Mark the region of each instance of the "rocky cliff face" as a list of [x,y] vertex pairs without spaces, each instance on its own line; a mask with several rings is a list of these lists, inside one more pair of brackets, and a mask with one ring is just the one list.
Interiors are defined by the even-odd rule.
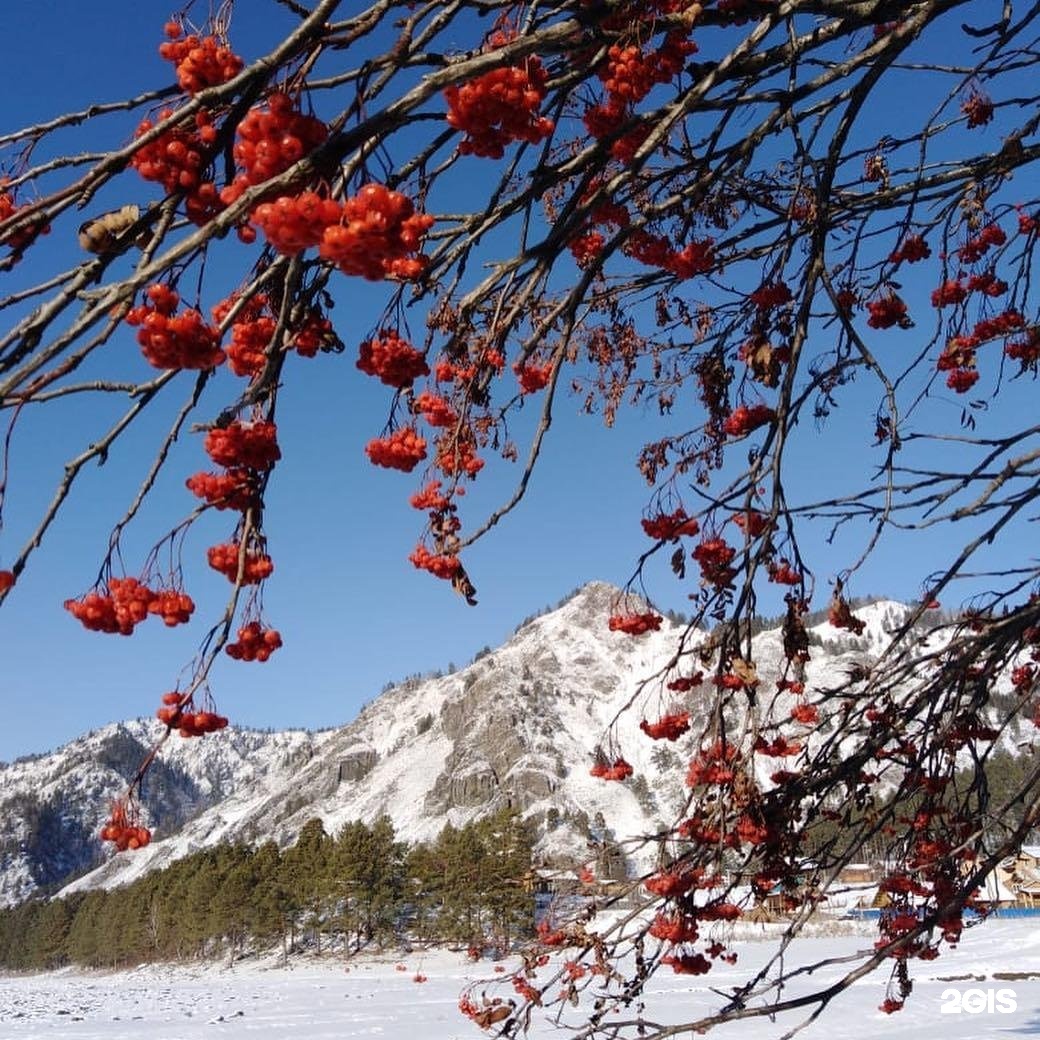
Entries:
[[[652,833],[673,817],[685,794],[683,776],[694,736],[676,742],[650,741],[637,729],[641,718],[656,719],[672,701],[658,681],[638,690],[673,654],[679,628],[666,620],[661,631],[636,638],[609,632],[606,623],[617,589],[593,582],[552,612],[526,623],[502,646],[451,675],[398,685],[370,703],[350,725],[322,734],[251,734],[232,730],[197,741],[175,743],[145,795],[156,839],[145,851],[112,858],[74,883],[76,887],[118,884],[220,839],[291,842],[307,820],[319,816],[331,833],[353,820],[389,815],[403,840],[432,839],[447,822],[458,825],[505,806],[516,806],[536,825],[540,855],[555,862],[587,862],[604,840]],[[133,723],[100,731],[42,759],[0,769],[0,821],[0,897],[10,902],[89,865],[101,852],[93,836],[104,806],[138,761],[147,724]],[[862,637],[853,639],[823,625],[816,632],[810,681],[868,658],[884,645],[885,631],[903,619],[907,607],[879,602],[858,612],[869,624]],[[622,713],[612,735],[637,773],[627,784],[605,783],[588,775],[595,750],[601,745],[621,707],[634,698],[633,707]],[[780,634],[768,630],[756,638],[755,656],[764,677],[780,662]],[[687,695],[686,706],[697,713],[696,695]]]

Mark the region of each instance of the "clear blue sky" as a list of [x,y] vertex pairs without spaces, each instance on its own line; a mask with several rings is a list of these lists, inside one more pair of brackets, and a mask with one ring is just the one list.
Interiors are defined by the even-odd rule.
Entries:
[[[286,646],[265,665],[218,662],[211,681],[221,710],[245,726],[316,727],[344,723],[389,680],[469,660],[481,646],[502,642],[521,619],[591,578],[624,582],[647,542],[637,522],[648,493],[634,463],[641,442],[697,423],[691,414],[662,423],[639,411],[624,413],[613,430],[579,413],[580,401],[562,394],[546,451],[524,504],[465,559],[479,592],[480,607],[470,608],[445,585],[414,569],[406,558],[420,530],[421,516],[406,507],[415,479],[369,466],[362,446],[383,427],[389,395],[355,369],[356,343],[371,330],[383,300],[379,286],[339,279],[333,316],[348,352],[295,363],[279,400],[279,435],[284,459],[271,480],[264,522],[277,568],[265,596],[267,618],[283,632]],[[212,619],[222,610],[229,585],[204,566],[204,548],[229,534],[227,515],[207,517],[189,537],[185,555],[187,585],[199,608],[191,625],[168,631],[153,620],[128,639],[85,632],[60,606],[92,585],[113,522],[120,516],[149,463],[148,447],[180,401],[179,393],[148,417],[102,468],[87,474],[0,615],[0,684],[9,708],[0,737],[0,759],[48,749],[96,725],[154,711],[161,693],[173,687]],[[165,83],[170,75],[154,50],[170,8],[153,0],[80,3],[12,0],[5,7],[4,60],[10,89],[0,121],[0,133],[88,102],[117,98]],[[84,399],[36,411],[19,423],[0,547],[0,566],[13,557],[59,477],[64,459],[105,425]],[[820,431],[803,429],[794,497],[813,499],[854,478],[882,455],[869,445],[877,399],[873,388],[852,388]],[[123,544],[131,574],[153,541],[192,506],[183,478],[206,465],[198,437],[184,436],[154,497]],[[874,556],[852,591],[915,598],[925,576],[950,548],[950,534],[924,540],[893,540]],[[816,607],[826,602],[828,578],[857,554],[864,532],[850,529],[829,549],[818,536],[807,541],[817,576]],[[509,495],[518,470],[500,461],[487,467],[466,501],[470,525]],[[285,13],[266,3],[263,25],[251,24],[241,4],[230,33],[237,49],[250,58],[276,38]],[[660,606],[682,609],[693,582],[681,586],[655,567]],[[214,415],[230,395],[231,377],[221,376],[208,391],[200,415]],[[41,260],[69,247],[70,228],[61,226],[39,247]],[[963,401],[944,394],[933,406],[955,430]],[[917,332],[892,332],[884,349],[916,350]],[[111,347],[125,350],[141,375],[146,370],[129,335]],[[1007,418],[998,409],[978,416],[996,430]],[[1010,548],[1028,552],[1025,534],[1014,535]],[[762,601],[768,610],[780,609],[776,597]],[[479,189],[479,165],[468,166]],[[31,276],[31,253],[20,275]]]

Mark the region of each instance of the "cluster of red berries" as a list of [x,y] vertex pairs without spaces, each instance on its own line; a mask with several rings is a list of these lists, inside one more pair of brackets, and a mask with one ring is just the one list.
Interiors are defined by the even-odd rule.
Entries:
[[836,307],[843,313],[850,313],[859,305],[859,296],[857,292],[850,288],[843,288],[838,291],[835,296]]
[[1012,685],[1019,691],[1028,691],[1032,689],[1036,679],[1036,670],[1033,664],[1027,663],[1025,664],[1016,666],[1012,669],[1010,679]]
[[568,243],[568,247],[575,261],[580,268],[584,269],[591,265],[601,254],[606,243],[604,235],[598,231],[590,231],[574,237]]
[[320,349],[332,350],[339,344],[331,320],[317,312],[312,312],[305,317],[291,339],[291,343],[301,357],[314,358]]
[[770,310],[793,301],[793,295],[788,285],[783,280],[764,284],[750,294],[749,299],[758,310]]
[[672,967],[674,973],[689,975],[700,975],[705,974],[711,970],[713,964],[701,953],[693,954],[669,955],[662,958],[660,964]]
[[731,744],[716,740],[713,744],[701,749],[689,764],[686,779],[687,786],[715,785],[726,786],[732,784],[736,777],[735,763],[738,757],[738,750]]
[[212,711],[188,711],[175,714],[172,722],[167,724],[172,728],[176,727],[179,735],[183,738],[201,737],[213,732],[226,728],[229,722],[227,718]]
[[660,513],[651,518],[644,518],[641,522],[642,527],[647,536],[656,540],[665,541],[675,540],[684,535],[691,536],[699,533],[699,525],[696,519],[689,518],[681,506],[670,514]]
[[710,238],[691,241],[681,250],[673,251],[662,266],[681,279],[687,279],[699,274],[706,274],[715,266],[714,240]]
[[653,740],[664,739],[675,741],[690,729],[690,713],[686,711],[667,713],[655,722],[651,723],[644,719],[640,723],[640,729]]
[[868,302],[867,307],[869,314],[867,323],[871,328],[880,329],[886,329],[897,325],[902,328],[908,328],[912,324],[908,316],[907,305],[903,299],[893,290],[889,290],[879,298]]
[[[568,246],[578,265],[584,269],[592,263],[601,253],[606,243],[605,237],[600,231],[587,229],[569,241]],[[589,214],[589,225],[625,227],[630,224],[630,216],[626,206],[605,197],[596,202]],[[602,188],[601,178],[593,178],[579,201],[583,204],[589,203]]]
[[269,470],[282,456],[276,440],[277,429],[274,423],[262,420],[247,422],[234,420],[225,427],[217,427],[209,431],[204,442],[204,449],[215,464],[230,468],[242,468],[260,471]]
[[425,390],[414,398],[413,409],[417,414],[421,414],[424,419],[431,427],[438,428],[454,427],[458,421],[458,416],[446,398],[427,390]]
[[102,841],[113,843],[118,851],[141,848],[150,844],[152,835],[149,829],[138,824],[123,802],[114,802],[109,817],[100,830],[99,836]]
[[617,134],[629,116],[628,106],[622,101],[613,103],[609,102],[589,107],[583,115],[583,121],[590,135],[598,140]]
[[[992,335],[980,335],[977,328],[970,333],[951,337],[939,357],[937,363],[938,370],[945,371],[974,364],[977,350],[986,340],[993,338]],[[989,320],[984,318],[984,323],[988,324]]]
[[409,500],[410,505],[415,509],[442,512],[450,506],[450,498],[441,492],[441,481],[433,480],[411,496]]
[[785,559],[771,563],[768,569],[769,581],[773,583],[792,586],[800,584],[802,580],[802,573],[791,566],[790,562]]
[[608,781],[623,782],[633,775],[633,767],[622,757],[618,757],[610,764],[604,759],[598,758],[590,769],[590,776]]
[[484,460],[477,456],[471,433],[461,433],[457,436],[454,431],[446,431],[445,435],[438,439],[435,466],[446,476],[452,477],[464,473],[472,478],[484,467]]
[[[38,235],[50,232],[50,227],[44,219],[34,221],[15,231],[0,234],[0,245],[5,245],[16,251],[22,250],[32,243]],[[17,214],[20,208],[14,199],[13,194],[3,189],[7,179],[0,179],[0,224],[13,217]]]
[[433,377],[436,382],[450,382],[455,381],[457,377],[462,381],[467,381],[477,374],[475,366],[468,366],[464,368],[456,365],[445,359],[440,359],[434,364]]
[[776,417],[775,410],[764,404],[757,404],[751,406],[741,405],[732,411],[723,424],[723,432],[732,437],[740,437],[745,436],[760,427],[774,421]]
[[16,581],[15,576],[11,570],[0,570],[0,597],[12,588]]
[[914,234],[906,237],[897,249],[890,254],[889,261],[896,265],[904,261],[910,263],[915,263],[931,257],[931,250],[920,234]]
[[411,427],[402,427],[386,437],[371,440],[365,447],[365,451],[373,465],[410,472],[426,457],[426,441]]
[[[255,294],[241,305],[230,328],[231,342],[226,350],[229,366],[235,375],[253,378],[262,373],[267,363],[267,352],[276,331],[277,323],[270,312],[268,297],[264,294]],[[238,295],[233,295],[214,306],[210,311],[215,322],[223,323],[238,302]]]
[[[980,379],[980,372],[975,367],[954,367],[948,371],[946,379],[947,387],[959,394],[968,392]],[[941,371],[944,367],[943,362],[944,358],[941,355],[937,366]]]
[[986,296],[994,298],[1007,292],[1009,287],[1007,282],[997,277],[993,270],[970,275],[968,280],[967,287],[968,292],[979,292]]
[[224,362],[226,355],[219,347],[220,335],[218,330],[206,323],[197,309],[189,308],[178,314],[174,313],[180,301],[179,294],[168,286],[157,283],[145,291],[147,302],[130,309],[124,317],[127,324],[139,328],[136,337],[145,358],[154,367],[162,369],[209,370]]
[[[599,74],[607,91],[606,102],[589,108],[584,114],[583,120],[590,134],[597,139],[618,135],[631,114],[632,106],[645,98],[654,85],[666,83],[682,70],[687,56],[697,51],[696,45],[679,32],[674,31],[667,34],[660,48],[646,52],[636,45],[613,45]],[[611,155],[621,163],[629,163],[650,132],[650,125],[641,125],[615,139],[611,147]]]
[[658,913],[650,926],[649,934],[655,938],[676,944],[694,942],[698,939],[697,919],[690,914],[682,913],[674,913],[670,914]]
[[258,621],[254,620],[239,628],[236,642],[227,644],[225,651],[231,658],[248,662],[255,661],[266,662],[274,651],[283,645],[280,633],[274,629],[266,628]]
[[[275,424],[267,420],[246,421],[234,420],[226,426],[212,429],[205,439],[205,451],[215,463],[226,468],[224,474],[196,473],[185,483],[193,494],[219,509],[232,509],[244,513],[259,504],[260,490],[266,474],[281,457]],[[236,542],[214,545],[207,550],[209,566],[225,575],[233,583],[238,583],[240,563],[242,567],[241,584],[248,585],[262,583],[273,571],[274,563],[263,549],[263,539],[256,535],[244,547]]]
[[1035,369],[1040,358],[1040,329],[1035,327],[1030,330],[1027,339],[1006,343],[1004,350],[1005,355],[1010,359],[1019,361],[1024,369],[1029,368]]
[[194,495],[217,509],[228,509],[243,512],[256,505],[258,500],[257,491],[252,474],[247,470],[235,468],[221,474],[202,472],[195,474],[186,480],[186,486]]
[[718,588],[728,587],[736,573],[730,565],[737,551],[723,539],[716,537],[704,541],[696,546],[691,555],[700,567],[703,581]]
[[418,545],[408,558],[416,568],[425,570],[439,578],[449,580],[455,577],[461,569],[461,563],[458,557],[452,554],[432,554],[424,545]]
[[723,900],[699,908],[698,915],[701,921],[733,921],[743,916],[743,912],[739,905]]
[[[466,136],[459,145],[459,153],[499,159],[503,157],[505,147],[516,140],[536,144],[553,132],[554,121],[538,114],[546,93],[548,75],[538,56],[528,56],[521,64],[492,70],[460,86],[452,85],[443,92],[448,105],[447,123]],[[491,41],[492,46],[500,46],[509,40],[504,34],[496,34]]]
[[437,361],[434,366],[433,377],[438,382],[454,382],[464,384],[471,382],[482,369],[490,369],[497,373],[501,372],[505,365],[505,357],[497,350],[483,350],[477,362],[466,365],[456,364],[444,358]]
[[[201,111],[195,115],[196,133],[180,127],[171,128],[138,148],[131,159],[131,164],[144,179],[162,184],[166,193],[180,192],[184,194],[187,217],[200,227],[222,211],[225,205],[213,181],[205,176],[208,160],[206,154],[207,147],[216,140],[217,133],[209,112]],[[140,123],[134,137],[141,137],[156,124],[147,119]],[[159,114],[160,121],[172,115],[172,110],[166,109]]]
[[690,676],[680,676],[668,682],[666,687],[670,690],[677,692],[687,692],[704,683],[704,675],[702,671],[698,671]]
[[819,718],[819,711],[816,706],[805,702],[800,702],[793,707],[791,711],[791,719],[797,722],[808,725],[815,724]]
[[382,330],[375,338],[362,342],[356,367],[366,374],[378,377],[384,384],[401,389],[410,387],[416,378],[429,375],[430,371],[423,354],[393,330]]
[[1023,315],[1015,310],[1009,309],[987,318],[979,320],[973,329],[972,336],[980,342],[1008,335],[1026,327],[1026,321]]
[[680,898],[696,888],[706,887],[706,878],[702,868],[684,869],[680,867],[675,869],[663,870],[647,878],[644,882],[644,887],[652,894],[660,898],[671,899]]
[[992,248],[1003,246],[1007,240],[1006,234],[1000,226],[994,223],[989,223],[983,227],[977,235],[969,239],[958,251],[958,257],[964,263],[975,263],[979,260]]
[[[131,159],[131,164],[145,180],[160,183],[167,192],[193,190],[203,181],[203,171],[206,165],[205,144],[200,135],[179,127],[173,127],[136,149]],[[137,126],[135,138],[142,137],[158,124],[146,118]],[[158,122],[164,121],[174,114],[173,109],[163,109],[158,115]]]
[[[225,207],[214,182],[206,177],[206,168],[209,162],[206,152],[216,139],[216,128],[212,125],[212,114],[204,109],[196,113],[196,132],[177,127],[167,130],[138,148],[129,162],[146,181],[157,181],[168,192],[181,191],[184,195],[184,208],[191,223],[202,227]],[[150,120],[144,120],[138,126],[134,136],[143,136],[156,125]],[[164,120],[173,114],[173,109],[164,108],[159,114],[159,121]]]
[[736,841],[735,848],[741,844],[760,845],[768,843],[773,835],[769,827],[758,821],[746,813],[742,813],[738,819],[732,833],[726,836],[728,841],[732,837]]
[[667,83],[682,71],[687,56],[697,53],[697,45],[677,31],[667,33],[662,44],[656,50],[645,51],[634,43],[626,46],[615,44],[609,48],[605,65],[598,74],[608,93],[608,107],[635,104],[644,99],[656,85]]
[[931,293],[931,303],[933,307],[940,308],[961,303],[967,298],[968,290],[959,279],[948,279]]
[[781,735],[768,742],[763,736],[759,736],[752,746],[752,750],[756,753],[765,755],[769,757],[787,757],[796,755],[802,751],[802,744],[790,742]]
[[410,280],[418,278],[425,269],[427,259],[418,254],[425,234],[435,221],[432,216],[415,212],[413,202],[400,192],[390,190],[378,183],[369,183],[345,202],[338,220],[326,229],[319,246],[319,255],[332,262],[344,273],[376,281],[389,277]]
[[518,363],[513,365],[513,370],[519,382],[522,394],[529,394],[537,392],[545,388],[550,381],[553,369],[553,362],[548,362],[542,365],[527,363]]
[[625,254],[646,265],[660,268],[684,279],[709,271],[715,263],[712,239],[695,240],[681,250],[677,250],[668,238],[640,230],[632,233],[624,245]]
[[172,589],[166,589],[155,593],[148,606],[149,613],[161,617],[166,627],[171,627],[188,622],[195,608],[193,600],[185,592]]
[[[210,567],[225,575],[233,583],[237,581],[239,568],[240,545],[235,543],[224,543],[208,548],[207,559]],[[243,585],[257,584],[270,576],[274,569],[274,564],[270,557],[261,551],[253,549],[246,549],[242,578]]]
[[182,38],[183,30],[178,22],[170,21],[163,27],[168,40],[159,45],[159,55],[174,64],[179,85],[188,95],[193,95],[209,87],[220,85],[233,79],[243,69],[243,61],[214,35],[199,36],[191,35]]
[[80,599],[65,600],[64,607],[89,630],[112,634],[131,635],[135,627],[152,615],[160,616],[168,627],[187,622],[194,610],[194,603],[188,594],[173,589],[156,591],[134,578],[111,578],[106,591],[88,593]]
[[136,625],[147,618],[147,601],[141,606],[131,612],[127,603],[118,616],[112,595],[99,593],[88,593],[80,600],[70,599],[65,601],[64,607],[89,630],[114,634],[131,635]]
[[267,100],[266,107],[255,107],[249,110],[237,127],[233,156],[242,172],[222,194],[222,198],[229,204],[237,199],[248,187],[260,184],[282,173],[327,140],[328,128],[325,123],[313,116],[300,113],[287,93],[275,92]]
[[755,510],[750,510],[745,512],[738,513],[733,516],[733,521],[745,534],[750,539],[758,538],[773,526],[767,516]]
[[[969,334],[952,337],[938,358],[936,364],[937,370],[947,372],[947,386],[959,393],[967,392],[978,380],[980,375],[975,367],[977,348],[988,340],[1008,335],[1024,326],[1026,319],[1016,310],[1008,310],[989,318],[981,319]],[[1026,368],[1036,352],[1027,342],[1005,343],[1004,352],[1009,358],[1021,361]],[[976,279],[986,276],[974,276],[969,282],[969,289]],[[1001,282],[998,286],[1006,289],[1006,285]]]
[[652,611],[647,613],[624,615],[615,615],[610,617],[608,623],[609,630],[636,636],[660,629],[663,618]]
[[156,717],[165,725],[171,727],[177,725],[182,718],[184,705],[184,695],[179,691],[172,691],[162,695],[161,706],[156,712]]
[[320,195],[312,190],[296,195],[284,195],[270,201],[260,203],[251,213],[250,219],[264,234],[268,242],[276,251],[285,255],[295,255],[322,242],[327,230],[337,225],[343,214],[342,206],[334,200]]
[[577,961],[564,961],[563,968],[566,979],[573,982],[585,977],[589,972],[589,967]]

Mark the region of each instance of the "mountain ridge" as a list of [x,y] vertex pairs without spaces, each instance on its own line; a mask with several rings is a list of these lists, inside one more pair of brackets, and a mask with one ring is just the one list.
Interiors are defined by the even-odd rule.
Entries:
[[[655,718],[674,697],[654,689],[628,712],[620,711],[641,683],[671,658],[682,626],[665,618],[659,631],[635,638],[607,631],[606,621],[621,591],[605,582],[590,582],[549,612],[526,619],[504,643],[451,674],[405,680],[375,697],[346,725],[321,732],[229,730],[195,741],[168,741],[143,791],[142,809],[156,836],[149,848],[107,860],[86,873],[98,856],[97,830],[107,810],[158,724],[144,720],[113,724],[42,757],[0,767],[0,903],[15,902],[79,872],[66,891],[124,882],[221,840],[290,842],[308,819],[318,816],[330,832],[357,818],[369,822],[386,812],[406,841],[429,840],[448,822],[459,825],[509,804],[519,809],[537,829],[539,855],[556,862],[581,862],[613,826],[615,839],[653,832],[669,819],[685,794],[680,765],[684,746],[648,741],[637,729],[641,717]],[[903,621],[910,607],[881,599],[858,612],[867,625],[861,638],[821,625],[809,630],[829,651],[817,653],[813,671],[881,649],[885,629]],[[637,776],[628,784],[603,783],[587,773],[604,731],[620,712],[616,735]],[[754,638],[762,675],[780,662],[780,632],[768,629]],[[51,822],[39,827],[40,805]],[[36,795],[37,809],[28,804],[27,789]]]

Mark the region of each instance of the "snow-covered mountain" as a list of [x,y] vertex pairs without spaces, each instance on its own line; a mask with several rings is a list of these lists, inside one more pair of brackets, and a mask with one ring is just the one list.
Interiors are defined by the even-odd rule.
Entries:
[[[607,836],[620,840],[659,830],[684,797],[683,775],[693,735],[674,743],[648,740],[638,729],[641,718],[656,719],[671,704],[659,681],[639,690],[640,681],[653,676],[674,654],[681,626],[665,620],[660,631],[635,638],[608,631],[606,621],[619,590],[594,581],[553,611],[524,624],[505,644],[449,676],[408,681],[385,692],[342,728],[315,735],[299,732],[264,734],[230,729],[198,741],[168,742],[146,788],[144,806],[156,838],[146,850],[114,857],[72,883],[71,888],[119,884],[220,840],[291,842],[306,820],[319,816],[332,834],[348,821],[390,815],[401,838],[412,842],[434,837],[447,822],[459,825],[509,804],[517,807],[538,827],[540,854],[556,863],[589,861],[590,845]],[[0,902],[15,901],[85,869],[102,851],[93,835],[108,803],[139,760],[155,723],[133,722],[100,730],[46,756],[0,768]],[[815,645],[808,679],[820,681],[831,671],[878,653],[910,608],[882,600],[856,612],[868,625],[860,638],[824,625],[809,631]],[[622,713],[613,734],[636,776],[626,784],[605,783],[588,775],[595,750],[615,751],[602,743],[612,721],[634,696],[634,707]],[[778,630],[756,636],[755,655],[761,676],[774,674],[782,653]]]
[[[156,720],[134,720],[107,726],[79,738],[53,752],[0,765],[0,906],[16,903],[43,889],[51,889],[101,862],[104,856],[97,834],[112,799],[121,794],[160,731]],[[215,738],[196,741],[168,741],[150,770],[141,798],[143,813],[159,834],[178,834],[184,823],[244,789],[271,790],[282,788],[294,770],[310,759],[328,735],[294,731],[272,733],[228,728]]]

